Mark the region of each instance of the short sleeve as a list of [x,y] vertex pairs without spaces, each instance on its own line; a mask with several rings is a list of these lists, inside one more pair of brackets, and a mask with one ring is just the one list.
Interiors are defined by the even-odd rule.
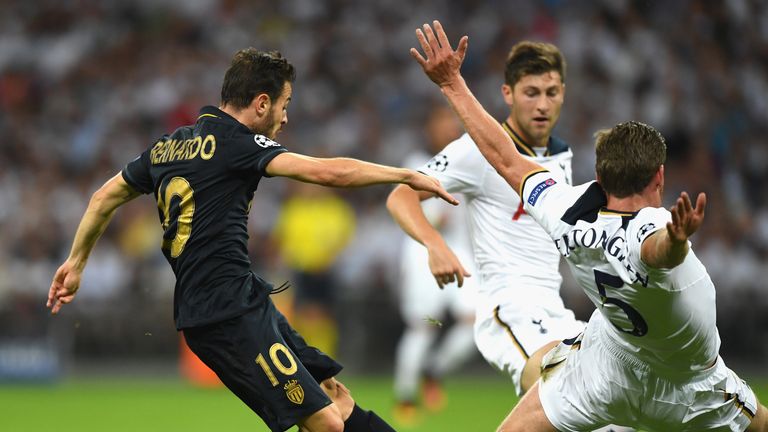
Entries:
[[448,145],[439,153],[418,169],[422,173],[438,179],[446,190],[452,193],[465,193],[470,194],[478,189],[487,163],[467,133]]
[[585,192],[593,182],[574,187],[562,181],[556,180],[549,171],[543,169],[532,172],[525,177],[521,185],[521,198],[524,204],[524,210],[553,238],[558,237],[558,228],[562,226],[562,217]]
[[256,173],[262,176],[269,177],[266,173],[266,167],[273,158],[278,155],[287,151],[283,146],[263,135],[258,134],[252,135],[248,134],[234,139],[227,153],[229,167],[234,170]]
[[144,194],[148,194],[154,192],[154,185],[150,173],[150,151],[146,150],[142,154],[132,161],[127,164],[122,171],[122,176],[126,183],[134,189]]
[[666,208],[643,208],[635,217],[627,229],[627,240],[630,253],[636,257],[636,262],[648,272],[667,272],[669,269],[657,269],[646,265],[641,258],[642,245],[646,239],[656,232],[666,228],[666,224],[671,221],[671,214]]

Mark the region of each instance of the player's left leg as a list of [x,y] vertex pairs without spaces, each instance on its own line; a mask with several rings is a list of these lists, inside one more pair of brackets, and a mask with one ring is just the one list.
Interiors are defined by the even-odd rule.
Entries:
[[768,409],[764,406],[758,402],[757,411],[750,424],[746,430],[748,432],[768,432]]
[[354,401],[348,388],[334,378],[329,378],[321,383],[321,387],[326,393],[338,408],[344,421],[344,432],[394,432],[394,429],[389,425],[374,412],[365,410],[359,407]]
[[545,413],[539,398],[538,383],[536,383],[522,398],[509,415],[506,417],[497,430],[497,432],[522,432],[526,431],[545,432],[557,432],[557,429],[550,422]]

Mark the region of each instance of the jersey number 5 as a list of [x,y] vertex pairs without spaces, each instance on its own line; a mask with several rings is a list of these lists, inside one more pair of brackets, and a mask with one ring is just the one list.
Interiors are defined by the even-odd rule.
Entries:
[[639,337],[645,335],[648,330],[648,326],[646,322],[639,312],[627,303],[620,299],[608,297],[606,287],[617,289],[623,288],[624,284],[623,280],[617,276],[605,273],[594,269],[595,282],[601,297],[602,305],[614,305],[624,311],[631,322],[633,326],[632,330],[625,329],[613,322],[611,323],[619,330]]
[[171,201],[173,197],[180,197],[175,223],[176,225],[176,231],[173,239],[163,239],[162,248],[170,251],[171,257],[176,258],[183,252],[184,247],[190,236],[192,228],[191,224],[193,219],[195,209],[194,192],[188,181],[181,177],[174,177],[169,181],[164,190],[161,187],[158,191],[158,207],[162,213],[163,219],[162,227],[166,234],[171,222]]

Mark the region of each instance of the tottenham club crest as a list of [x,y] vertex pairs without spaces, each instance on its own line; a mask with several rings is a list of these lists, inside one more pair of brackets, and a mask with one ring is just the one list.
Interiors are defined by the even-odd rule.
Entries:
[[304,391],[302,387],[297,380],[289,380],[284,386],[287,398],[293,403],[299,405],[303,404],[304,396]]
[[263,148],[273,147],[277,147],[281,145],[276,142],[275,142],[268,138],[262,135],[255,135],[253,140],[257,143],[256,144]]
[[443,172],[448,168],[449,162],[447,156],[443,154],[438,154],[430,160],[427,164],[427,168],[433,171],[438,172]]

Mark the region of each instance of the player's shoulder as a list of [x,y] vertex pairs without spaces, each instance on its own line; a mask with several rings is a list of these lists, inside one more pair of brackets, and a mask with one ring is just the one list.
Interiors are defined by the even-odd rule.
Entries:
[[169,134],[164,135],[162,139],[189,139],[194,137],[194,125],[186,125],[179,127]]
[[640,242],[650,234],[665,227],[667,222],[671,220],[671,213],[666,208],[660,207],[645,207],[636,213],[636,214],[629,223],[627,227],[627,233],[628,237],[635,238]]
[[426,164],[426,168],[437,173],[444,172],[447,170],[455,171],[456,169],[464,171],[470,167],[479,167],[485,160],[479,151],[469,135],[465,133],[461,136],[444,147],[440,152],[432,157]]
[[607,197],[601,186],[595,181],[591,181],[581,185],[570,187],[565,184],[560,187],[568,188],[573,203],[566,209],[561,218],[561,220],[569,225],[576,225],[578,221],[582,220],[591,223],[596,221],[600,211],[607,203]]
[[485,161],[485,160],[477,145],[468,133],[464,133],[458,138],[447,145],[441,153],[450,153],[458,157],[471,158],[471,160],[480,160]]

